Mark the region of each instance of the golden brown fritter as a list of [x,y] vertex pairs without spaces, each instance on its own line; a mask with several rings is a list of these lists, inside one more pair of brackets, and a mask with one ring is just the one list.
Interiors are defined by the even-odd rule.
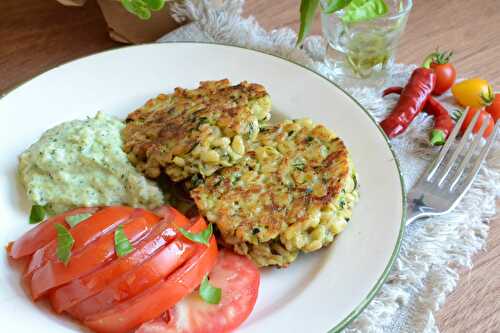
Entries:
[[217,225],[224,243],[233,246],[235,251],[248,256],[260,266],[274,265],[285,266],[295,260],[299,251],[308,252],[317,250],[333,241],[335,235],[344,229],[351,216],[352,207],[357,199],[356,181],[347,150],[342,140],[324,126],[314,124],[308,119],[294,121],[286,121],[280,124],[261,128],[257,141],[248,144],[245,156],[234,166],[222,169],[213,175],[205,179],[204,183],[191,191],[191,195],[195,201],[198,208],[207,219]]
[[271,106],[270,98],[262,85],[244,82],[232,87],[227,80],[201,82],[200,87],[192,90],[176,88],[174,93],[166,95],[162,94],[146,103],[143,107],[129,114],[126,127],[123,132],[124,150],[136,168],[151,178],[158,178],[163,171],[174,181],[180,181],[193,175],[209,176],[222,167],[233,166],[244,154],[245,142],[255,140],[259,131],[259,127],[269,119]]

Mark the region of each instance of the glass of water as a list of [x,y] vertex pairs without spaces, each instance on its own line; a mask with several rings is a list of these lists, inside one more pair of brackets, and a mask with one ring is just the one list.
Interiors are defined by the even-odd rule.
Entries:
[[[408,16],[412,6],[412,0],[385,0],[390,11],[384,16],[367,21],[351,23],[342,22],[343,10],[330,14],[322,13],[322,30],[327,42],[326,62],[330,69],[330,78],[335,81],[368,86],[382,85],[387,77],[387,69],[394,63],[395,53],[399,40],[405,28]],[[321,0],[323,6],[327,5],[325,0]]]

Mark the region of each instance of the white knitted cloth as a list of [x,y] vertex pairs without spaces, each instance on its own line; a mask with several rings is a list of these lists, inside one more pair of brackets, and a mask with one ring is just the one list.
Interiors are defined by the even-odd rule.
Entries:
[[[458,279],[457,268],[472,267],[472,255],[484,247],[488,231],[488,218],[495,215],[495,201],[500,192],[500,158],[498,141],[472,186],[456,210],[448,215],[414,223],[408,228],[402,244],[401,252],[385,284],[369,306],[348,327],[344,332],[437,332],[433,313],[444,303],[446,295],[454,289]],[[188,19],[194,22],[164,36],[158,41],[195,41],[231,44],[258,50],[283,57],[302,64],[328,77],[328,70],[322,62],[325,44],[321,37],[314,36],[307,39],[302,50],[295,48],[296,33],[288,28],[266,32],[254,19],[241,17],[244,0],[186,0],[183,5],[174,5],[174,17],[179,20]],[[401,137],[391,141],[400,162],[406,187],[410,188],[428,162],[437,153],[437,148],[430,147],[428,143],[429,127],[433,121],[422,113]],[[381,98],[381,91],[373,89],[350,87],[338,82],[378,119],[383,117],[393,108],[396,98]],[[391,70],[391,78],[388,85],[405,85],[415,65],[396,65]]]

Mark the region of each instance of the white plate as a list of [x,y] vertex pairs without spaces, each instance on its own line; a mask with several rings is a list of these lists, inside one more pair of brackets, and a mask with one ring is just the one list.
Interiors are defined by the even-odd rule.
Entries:
[[[43,131],[61,122],[93,115],[99,110],[122,117],[160,92],[169,92],[176,86],[195,87],[199,81],[228,78],[233,82],[245,80],[261,83],[267,88],[274,104],[273,111],[274,117],[309,117],[330,127],[344,139],[351,153],[361,183],[361,197],[349,226],[337,239],[333,245],[314,254],[304,255],[287,269],[264,269],[256,308],[238,332],[314,332],[339,331],[355,318],[374,296],[384,281],[397,254],[404,228],[405,202],[402,183],[397,163],[385,137],[367,112],[348,95],[329,81],[307,69],[277,57],[237,47],[194,43],[172,43],[128,47],[105,52],[74,61],[44,73],[12,91],[0,100],[1,121],[0,126],[0,245],[16,239],[30,227],[27,222],[29,206],[16,179],[17,156],[40,136]],[[46,306],[30,302],[21,289],[19,273],[9,266],[5,255],[0,255],[0,321],[4,332],[63,332],[78,331],[82,328],[70,320],[53,315]]]

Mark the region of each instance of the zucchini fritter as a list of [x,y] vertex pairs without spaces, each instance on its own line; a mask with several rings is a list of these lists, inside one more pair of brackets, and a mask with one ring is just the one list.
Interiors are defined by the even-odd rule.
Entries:
[[233,247],[235,251],[248,256],[260,266],[276,265],[285,266],[294,261],[300,251],[309,252],[317,250],[333,241],[335,235],[344,229],[351,216],[353,206],[358,196],[356,179],[347,150],[342,140],[324,126],[314,124],[308,119],[293,121],[286,121],[280,124],[262,128],[255,142],[248,143],[245,156],[234,166],[221,169],[191,191],[191,195],[202,214],[211,222],[216,224],[220,232],[224,243]]
[[256,140],[260,126],[270,118],[271,101],[266,91],[262,85],[244,82],[231,87],[228,80],[201,82],[199,88],[191,90],[176,88],[174,93],[166,95],[162,94],[147,102],[144,106],[128,115],[126,127],[123,132],[124,149],[132,163],[139,170],[151,178],[158,178],[163,171],[174,181],[180,181],[193,175],[209,176],[222,167],[233,166],[245,154],[245,143]]

